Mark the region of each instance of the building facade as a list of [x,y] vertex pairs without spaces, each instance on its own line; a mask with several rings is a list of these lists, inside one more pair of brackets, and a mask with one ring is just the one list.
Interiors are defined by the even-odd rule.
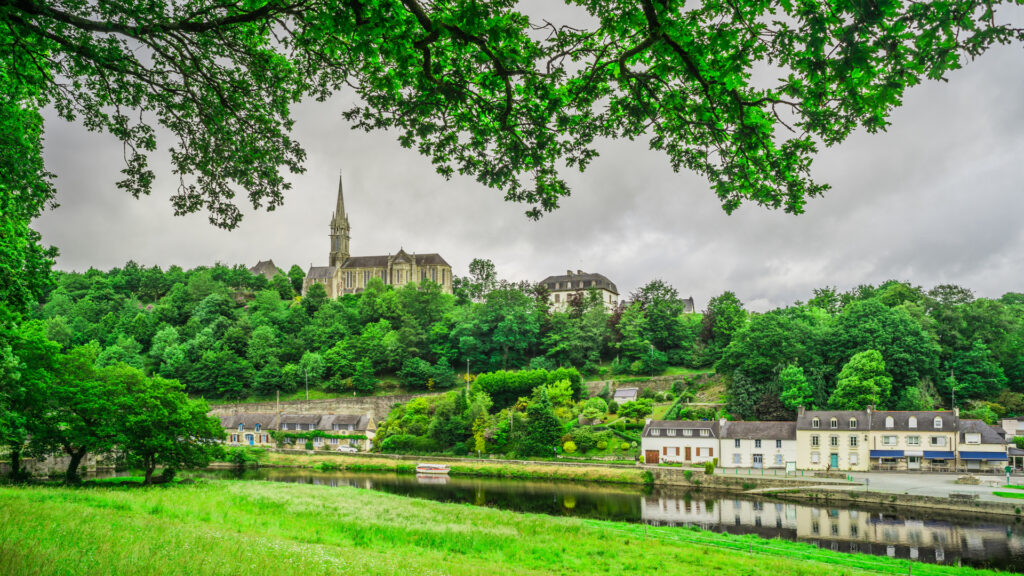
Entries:
[[937,411],[871,411],[870,449],[871,467],[876,470],[927,471],[952,471],[956,461],[958,412],[955,408],[953,412]]
[[958,451],[959,469],[971,472],[989,472],[1002,474],[1009,462],[1008,449],[1004,430],[991,426],[980,420],[959,420]]
[[804,470],[832,470],[865,471],[870,469],[869,447],[870,411],[807,411],[800,407],[796,424],[797,468]]
[[723,468],[785,469],[787,462],[797,462],[796,422],[772,422],[768,421],[738,422],[727,421],[723,419],[719,423],[721,443],[719,463]]
[[[225,432],[225,442],[230,445],[265,447],[275,447],[280,444],[299,447],[304,446],[308,435],[315,450],[335,450],[343,445],[364,451],[372,449],[376,428],[374,420],[367,414],[281,414],[274,412],[258,413],[236,413],[219,417]],[[306,433],[320,431],[322,435]]]
[[334,298],[342,295],[362,292],[373,278],[378,278],[385,284],[400,286],[412,282],[430,281],[440,286],[443,292],[452,293],[452,267],[437,253],[424,254],[408,253],[401,249],[396,253],[378,256],[351,256],[349,247],[351,230],[344,204],[342,179],[340,175],[336,208],[330,223],[330,246],[328,266],[310,266],[303,284],[303,295],[314,283],[323,285],[329,297]]
[[618,306],[618,292],[615,284],[602,274],[596,273],[586,273],[581,270],[573,271],[568,269],[565,275],[549,276],[540,282],[549,292],[548,298],[552,311],[565,311],[570,305],[573,298],[586,298],[590,290],[595,290],[600,296],[602,302],[607,310],[611,311]]
[[719,456],[719,421],[678,421],[648,420],[643,429],[641,447],[644,463],[655,464],[662,462],[681,463],[701,463],[710,461]]

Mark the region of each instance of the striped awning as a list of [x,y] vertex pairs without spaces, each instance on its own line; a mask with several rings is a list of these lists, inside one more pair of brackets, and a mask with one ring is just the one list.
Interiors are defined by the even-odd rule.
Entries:
[[1007,460],[1008,458],[1006,452],[970,452],[960,451],[960,460]]
[[900,450],[870,450],[870,458],[898,458],[904,456],[904,451]]
[[924,451],[924,457],[928,459],[954,459],[955,455],[953,451]]

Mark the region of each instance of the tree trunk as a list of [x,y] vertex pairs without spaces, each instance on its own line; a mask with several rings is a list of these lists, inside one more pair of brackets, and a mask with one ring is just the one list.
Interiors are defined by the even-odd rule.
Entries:
[[77,484],[81,482],[81,478],[78,472],[79,465],[87,453],[85,449],[83,448],[76,450],[70,450],[66,449],[66,451],[70,457],[70,461],[65,476],[65,484]]
[[21,448],[13,448],[10,452],[10,467],[11,465],[10,477],[15,480],[19,480],[22,474],[21,469]]
[[148,464],[146,465],[145,474],[144,485],[150,485],[152,482],[152,477],[155,467]]

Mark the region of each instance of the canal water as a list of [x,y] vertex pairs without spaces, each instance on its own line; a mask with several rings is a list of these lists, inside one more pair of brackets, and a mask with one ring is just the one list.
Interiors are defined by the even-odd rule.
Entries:
[[706,530],[806,542],[834,551],[880,555],[922,562],[952,565],[960,564],[1024,572],[1024,524],[1011,517],[957,514],[937,511],[884,509],[860,506],[842,507],[788,502],[737,494],[684,491],[672,488],[648,488],[572,482],[510,480],[367,473],[298,471],[291,469],[202,471],[200,476],[357,487],[411,497],[559,516],[574,516],[666,526],[699,527]]

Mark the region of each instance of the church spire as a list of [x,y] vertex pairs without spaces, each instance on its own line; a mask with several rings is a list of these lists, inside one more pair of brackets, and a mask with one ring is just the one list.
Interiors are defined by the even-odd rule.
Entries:
[[344,206],[342,176],[339,171],[339,180],[336,210],[332,218],[330,226],[331,248],[329,263],[330,266],[341,266],[349,257],[349,249],[350,229],[347,216]]

